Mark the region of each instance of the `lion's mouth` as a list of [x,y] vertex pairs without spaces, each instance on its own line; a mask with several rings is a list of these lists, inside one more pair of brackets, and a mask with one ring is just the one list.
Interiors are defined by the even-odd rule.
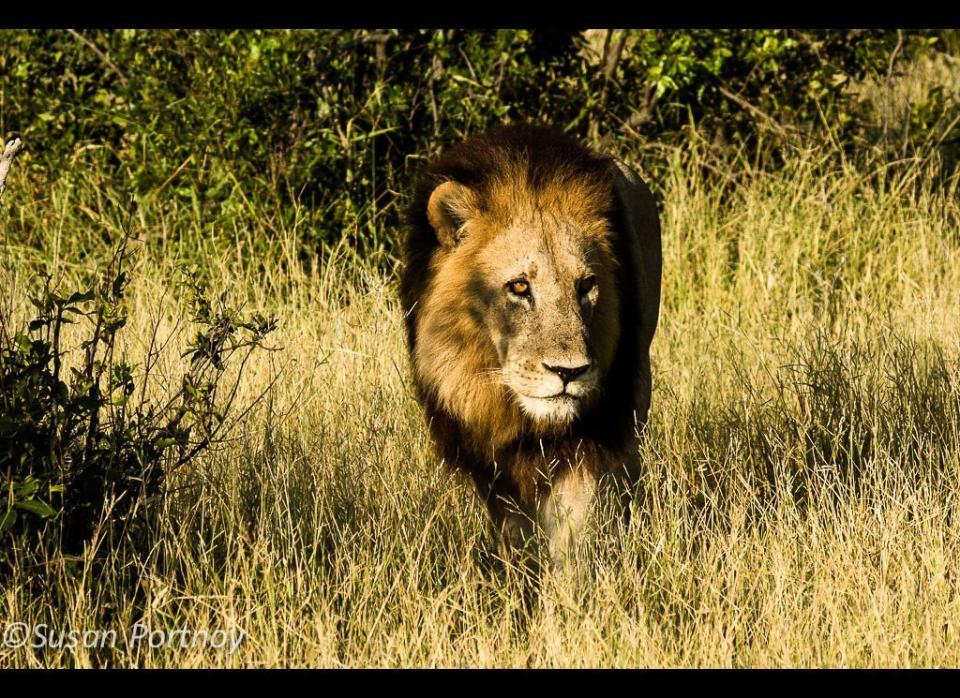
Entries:
[[520,406],[526,414],[539,422],[562,424],[568,424],[578,416],[582,408],[582,403],[580,398],[565,391],[547,396],[536,396],[517,393]]
[[529,399],[540,400],[549,402],[554,401],[558,402],[569,401],[579,401],[582,397],[565,391],[564,391],[551,395],[543,396],[518,393],[521,397]]

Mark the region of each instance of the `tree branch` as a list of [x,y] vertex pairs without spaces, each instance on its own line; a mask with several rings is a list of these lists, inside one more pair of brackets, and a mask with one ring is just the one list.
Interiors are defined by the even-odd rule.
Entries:
[[22,150],[23,146],[22,141],[18,138],[16,138],[6,144],[0,157],[0,198],[5,191],[5,181],[10,167],[17,154]]
[[612,51],[609,50],[609,43],[614,30],[610,29],[607,34],[604,45],[604,69],[603,73],[606,80],[612,80],[615,75],[616,68],[622,55],[623,50],[626,42],[627,34],[627,30],[622,30],[618,36],[617,41],[614,45]]

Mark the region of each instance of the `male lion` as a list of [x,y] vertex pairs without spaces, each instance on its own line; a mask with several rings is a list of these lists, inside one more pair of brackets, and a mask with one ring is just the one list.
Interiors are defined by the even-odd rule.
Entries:
[[538,528],[545,534],[552,560],[565,559],[592,511],[601,475],[625,476],[629,484],[638,472],[638,429],[646,420],[651,394],[649,347],[658,321],[661,274],[660,228],[655,202],[646,185],[625,164],[587,149],[556,129],[527,125],[497,126],[450,149],[427,166],[410,209],[401,289],[414,382],[439,451],[449,464],[470,474],[503,540],[512,545],[531,539]]

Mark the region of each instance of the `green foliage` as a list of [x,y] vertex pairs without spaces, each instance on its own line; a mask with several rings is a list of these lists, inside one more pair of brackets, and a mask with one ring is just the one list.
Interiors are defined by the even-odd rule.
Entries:
[[[28,476],[19,483],[11,477],[7,483],[5,510],[0,517],[0,533],[9,530],[16,524],[18,517],[27,513],[32,514],[42,519],[48,519],[55,516],[57,512],[43,499],[39,495],[41,484],[35,476]],[[48,488],[48,498],[62,492],[62,486],[50,484]]]
[[[877,126],[848,89],[853,80],[886,74],[902,59],[934,44],[940,36],[929,32],[754,30],[631,30],[599,35],[603,46],[579,32],[510,30],[352,31],[7,31],[0,43],[0,74],[9,76],[0,89],[0,131],[21,134],[32,146],[25,159],[35,177],[72,177],[78,160],[112,174],[110,188],[182,205],[200,213],[224,236],[256,206],[274,207],[278,223],[289,224],[301,216],[308,246],[348,240],[374,260],[393,254],[403,198],[418,164],[442,146],[496,122],[515,120],[547,121],[650,167],[662,166],[662,153],[644,146],[682,142],[687,125],[695,124],[717,144],[774,154],[788,135],[830,133],[848,144],[876,140]],[[934,96],[916,106],[915,126],[907,141],[920,138],[957,105]]]
[[[808,32],[787,30],[698,30],[687,32],[643,32],[638,37],[638,43],[628,56],[624,66],[626,77],[619,85],[628,87],[635,82],[646,82],[647,88],[633,113],[649,116],[660,128],[679,128],[688,112],[694,120],[741,137],[753,135],[751,125],[761,113],[779,122],[793,125],[818,123],[818,110],[831,111],[842,121],[850,121],[849,104],[843,91],[849,81],[884,70],[897,39],[894,33],[859,31]],[[622,98],[629,100],[632,96],[625,91]]]
[[[11,330],[11,319],[0,311],[0,476],[6,498],[0,505],[0,533],[27,533],[41,529],[52,518],[59,523],[59,543],[65,551],[77,551],[103,521],[123,524],[135,537],[145,521],[146,505],[161,492],[165,477],[219,440],[234,402],[235,388],[222,397],[226,365],[236,353],[250,354],[276,326],[275,321],[257,314],[249,319],[227,305],[225,295],[212,302],[205,287],[189,274],[185,284],[191,295],[192,318],[198,329],[185,355],[191,363],[174,392],[160,399],[149,395],[156,386],[155,366],[159,355],[154,335],[142,370],[117,353],[117,337],[128,320],[123,298],[129,279],[125,266],[129,256],[126,239],[118,247],[109,267],[85,290],[59,296],[48,275],[39,295],[30,299],[36,315],[23,329]],[[79,343],[80,365],[64,368],[65,357],[76,352],[61,341],[65,326],[85,321],[87,329]],[[138,382],[142,391],[135,399]]]

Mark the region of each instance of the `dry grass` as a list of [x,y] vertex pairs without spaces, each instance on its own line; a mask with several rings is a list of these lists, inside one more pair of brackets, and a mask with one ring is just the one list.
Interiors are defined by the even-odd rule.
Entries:
[[[99,540],[79,563],[50,558],[45,570],[20,569],[21,581],[43,579],[42,594],[13,582],[0,592],[0,625],[48,623],[53,629],[127,629],[139,621],[156,629],[241,628],[247,635],[237,651],[116,646],[112,651],[0,649],[0,666],[935,666],[960,664],[957,500],[960,495],[960,213],[955,183],[936,186],[930,162],[866,175],[830,151],[800,152],[779,173],[754,172],[743,162],[735,188],[706,177],[695,149],[674,161],[663,191],[664,307],[653,349],[655,386],[650,428],[643,449],[646,472],[631,526],[599,536],[589,582],[549,577],[531,594],[511,571],[487,563],[484,516],[466,483],[446,473],[433,455],[411,388],[394,285],[339,250],[328,251],[312,274],[294,262],[300,230],[273,231],[278,241],[258,263],[252,246],[215,251],[198,243],[194,258],[233,296],[279,317],[282,352],[258,354],[243,381],[241,400],[250,400],[279,375],[275,389],[229,441],[176,479],[183,487],[167,499],[150,559],[138,563]],[[173,376],[186,335],[174,331],[185,310],[171,289],[175,237],[194,227],[188,213],[151,216],[143,207],[145,245],[132,289],[128,350],[136,360],[153,328],[174,338],[165,354],[165,369]],[[25,312],[24,288],[37,259],[54,259],[66,279],[75,273],[62,237],[87,220],[69,218],[65,191],[42,197],[50,237],[37,254],[6,241],[19,313]],[[8,219],[40,214],[21,197]],[[93,575],[95,554],[108,557],[105,571]]]

